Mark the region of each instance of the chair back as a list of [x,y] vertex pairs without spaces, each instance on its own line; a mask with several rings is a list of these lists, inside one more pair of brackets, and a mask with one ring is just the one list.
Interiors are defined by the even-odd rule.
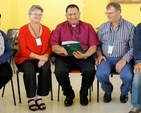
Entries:
[[16,42],[17,37],[18,35],[19,29],[15,28],[11,29],[8,29],[7,33],[7,37],[8,36],[11,47],[14,47]]

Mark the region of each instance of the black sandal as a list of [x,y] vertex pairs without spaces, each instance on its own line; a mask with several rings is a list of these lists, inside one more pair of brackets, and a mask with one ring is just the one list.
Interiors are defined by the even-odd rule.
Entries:
[[[34,99],[30,99],[32,100],[28,100],[28,105],[30,110],[33,111],[37,111],[38,110],[38,107]],[[30,105],[29,106],[30,101],[31,103],[33,100],[34,103]],[[33,108],[33,107],[37,107],[37,108]]]
[[[46,109],[45,102],[44,104],[42,98],[38,98],[36,101],[36,105],[37,105],[39,110],[45,110]],[[38,103],[38,101],[41,101],[41,103]]]

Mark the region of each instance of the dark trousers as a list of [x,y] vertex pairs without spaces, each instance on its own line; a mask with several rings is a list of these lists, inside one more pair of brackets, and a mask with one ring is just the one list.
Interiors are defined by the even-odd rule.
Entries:
[[0,65],[0,90],[7,82],[8,84],[8,82],[12,77],[13,74],[12,71],[10,64],[7,62]]
[[68,95],[73,94],[73,90],[71,85],[70,82],[69,76],[69,72],[74,68],[76,69],[76,68],[80,70],[82,74],[81,73],[82,77],[80,93],[80,96],[87,96],[88,94],[88,90],[89,88],[92,84],[94,80],[95,76],[94,61],[93,57],[90,57],[84,60],[85,59],[77,59],[73,56],[64,57],[60,56],[58,56],[55,61],[55,72],[54,72],[56,76],[56,78],[60,85],[62,86],[63,92],[65,96],[70,96]]
[[[40,61],[36,60],[34,61],[28,60],[25,61],[19,65],[20,64],[16,64],[19,70],[20,71],[24,73],[23,76],[24,83],[26,91],[26,94],[28,98],[32,98],[36,96],[36,94],[40,96],[44,96],[48,95],[49,91],[50,91],[51,83],[51,74],[50,63],[49,61],[44,64],[41,68],[38,68],[38,62]],[[40,73],[38,75],[38,81],[36,81],[36,72]]]

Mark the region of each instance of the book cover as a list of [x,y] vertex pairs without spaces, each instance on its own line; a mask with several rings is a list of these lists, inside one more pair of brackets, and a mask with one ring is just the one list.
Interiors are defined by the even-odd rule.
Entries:
[[78,51],[82,53],[85,53],[81,45],[78,41],[65,41],[61,43],[63,44],[62,45],[66,50],[69,55],[70,55],[74,54],[72,53]]

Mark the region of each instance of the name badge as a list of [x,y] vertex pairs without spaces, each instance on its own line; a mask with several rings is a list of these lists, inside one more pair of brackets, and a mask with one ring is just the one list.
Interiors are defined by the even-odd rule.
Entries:
[[36,42],[37,46],[43,45],[42,44],[41,39],[40,38],[36,38]]
[[112,54],[113,50],[113,46],[111,45],[109,45],[108,48],[108,53],[111,54]]

